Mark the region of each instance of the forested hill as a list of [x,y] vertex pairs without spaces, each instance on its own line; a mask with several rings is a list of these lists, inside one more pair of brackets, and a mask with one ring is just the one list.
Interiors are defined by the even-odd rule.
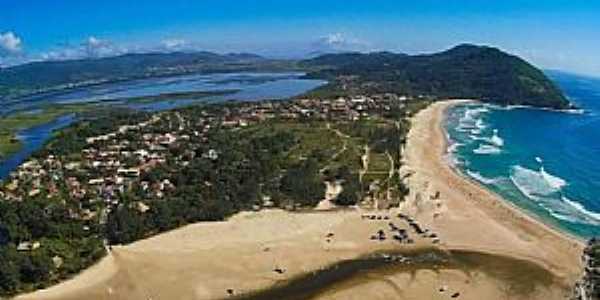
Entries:
[[555,108],[568,108],[570,104],[561,91],[538,69],[519,57],[505,53],[496,48],[464,44],[440,53],[414,56],[387,52],[379,52],[366,54],[356,53],[334,54],[325,55],[301,62],[304,67],[318,69],[308,75],[311,77],[327,79],[338,88],[365,90],[376,92],[393,92],[414,95],[432,95],[440,97],[476,99],[506,105],[528,105]]
[[413,95],[427,95],[452,98],[472,98],[502,104],[520,104],[556,108],[568,108],[569,103],[560,90],[539,70],[521,58],[505,53],[495,48],[470,45],[461,45],[446,51],[428,55],[410,55],[387,52],[327,54],[309,60],[297,61],[272,60],[251,54],[218,54],[209,52],[128,54],[114,57],[60,61],[36,62],[8,68],[0,69],[0,98],[14,98],[32,93],[81,85],[87,85],[105,81],[124,80],[157,76],[196,73],[246,71],[274,71],[307,70],[310,77],[325,79],[331,83],[323,89],[348,93],[390,92]]
[[197,72],[253,71],[267,68],[276,62],[251,54],[227,54],[223,55],[209,52],[195,52],[191,53],[179,52],[171,53],[144,53],[128,54],[112,57],[57,61],[34,62],[8,68],[0,69],[0,99],[4,96],[16,96],[45,89],[65,87],[69,85],[82,85],[89,84],[99,81],[130,79],[173,74],[181,74]]

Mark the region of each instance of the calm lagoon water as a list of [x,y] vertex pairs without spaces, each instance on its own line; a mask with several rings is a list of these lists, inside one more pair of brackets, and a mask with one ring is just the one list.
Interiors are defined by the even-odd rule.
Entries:
[[446,126],[451,143],[451,158],[460,171],[502,196],[509,201],[550,224],[581,237],[600,235],[600,80],[553,72],[548,75],[561,87],[566,94],[584,112],[559,112],[537,109],[513,107],[506,108],[479,104],[457,106],[448,112]]
[[22,141],[22,146],[19,152],[9,156],[0,162],[0,180],[4,179],[10,172],[14,170],[32,154],[43,146],[45,143],[52,135],[55,130],[66,127],[75,121],[75,116],[71,114],[60,117],[52,122],[20,131],[17,137]]

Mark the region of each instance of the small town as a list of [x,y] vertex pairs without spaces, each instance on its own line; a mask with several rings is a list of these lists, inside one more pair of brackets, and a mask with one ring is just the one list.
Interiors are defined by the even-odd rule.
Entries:
[[422,300],[600,300],[600,57],[600,1],[550,1],[528,0],[482,1],[352,1],[239,1],[73,1],[3,1],[0,16],[0,299],[31,300],[349,300]]
[[[90,220],[102,213],[100,220],[104,222],[112,204],[119,205],[119,195],[131,190],[138,190],[149,199],[160,199],[176,188],[169,179],[150,176],[153,169],[170,162],[181,168],[187,166],[204,144],[208,143],[212,129],[237,130],[274,119],[287,120],[306,120],[354,122],[382,117],[386,112],[403,109],[410,98],[393,94],[350,97],[329,100],[307,99],[250,103],[238,103],[213,109],[200,109],[198,115],[186,115],[186,110],[158,113],[145,120],[135,124],[119,124],[115,131],[85,138],[86,146],[81,152],[74,155],[60,156],[49,154],[44,157],[35,157],[24,163],[8,178],[0,191],[0,197],[10,201],[26,201],[31,198],[42,197],[52,198],[67,194],[68,200],[81,203],[79,212],[73,211],[77,218]],[[202,156],[213,161],[218,158],[220,149],[208,149]],[[141,200],[137,205],[139,212],[145,212],[150,208]],[[109,207],[98,212],[97,207]]]

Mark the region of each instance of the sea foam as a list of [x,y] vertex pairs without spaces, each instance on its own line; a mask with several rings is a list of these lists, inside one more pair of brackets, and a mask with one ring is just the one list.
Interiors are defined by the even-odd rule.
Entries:
[[563,201],[581,213],[595,220],[600,222],[600,213],[596,212],[593,212],[587,209],[580,203],[567,198],[567,197],[563,196],[562,199]]
[[458,149],[459,147],[464,146],[464,144],[456,142],[453,142],[448,148],[448,153],[455,153]]
[[493,178],[489,178],[484,176],[480,173],[475,171],[472,171],[467,169],[466,172],[469,176],[482,183],[490,185],[495,183],[498,182],[499,179]]
[[472,108],[468,107],[465,111],[463,115],[459,120],[457,130],[464,132],[469,131],[473,131],[480,132],[487,127],[484,123],[480,116],[480,115],[484,113],[489,112],[489,109],[485,107],[478,107]]
[[480,144],[478,148],[473,150],[473,153],[481,155],[496,155],[501,153],[502,151],[501,149],[495,146],[491,145],[484,144]]
[[510,179],[523,195],[533,200],[539,200],[540,196],[547,196],[560,191],[567,183],[561,178],[547,173],[542,167],[539,172],[519,165],[511,167],[511,172]]
[[563,187],[567,185],[567,182],[563,179],[559,177],[552,175],[547,172],[546,171],[543,166],[540,169],[540,174],[545,181],[553,188],[557,190],[559,190],[563,188]]
[[495,145],[499,147],[505,146],[504,145],[504,140],[498,135],[498,131],[499,130],[495,129],[494,130],[493,136],[490,138],[490,142]]

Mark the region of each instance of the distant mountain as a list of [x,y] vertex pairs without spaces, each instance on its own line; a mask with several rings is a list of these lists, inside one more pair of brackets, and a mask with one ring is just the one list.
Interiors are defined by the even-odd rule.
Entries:
[[361,91],[368,90],[376,92],[395,92],[416,95],[434,95],[439,97],[479,99],[485,101],[505,105],[528,105],[563,109],[571,106],[559,88],[538,69],[519,57],[505,53],[496,48],[463,44],[443,52],[426,55],[411,55],[382,52],[365,54],[357,53],[329,54],[302,61],[301,66],[317,70],[310,73],[310,77],[327,79],[333,84],[341,84],[340,78],[344,78],[344,85],[356,88]]
[[301,61],[270,60],[257,55],[245,53],[218,54],[210,52],[188,52],[129,54],[107,58],[36,62],[0,69],[0,99],[14,98],[34,93],[95,84],[102,82],[194,73],[253,71],[274,71],[307,70],[310,77],[329,80],[330,84],[324,88],[344,89],[361,93],[368,92],[393,92],[412,95],[431,95],[450,98],[471,98],[501,104],[519,104],[557,108],[566,108],[570,105],[560,90],[539,70],[522,59],[494,48],[464,44],[440,53],[425,55],[410,55],[387,52],[361,53],[343,53],[327,54]]
[[161,53],[127,54],[119,56],[94,59],[86,59],[58,61],[33,62],[8,68],[0,69],[0,98],[11,91],[15,94],[24,94],[50,88],[64,87],[70,85],[81,85],[90,84],[96,81],[105,81],[138,78],[171,74],[208,71],[219,71],[242,70],[252,67],[267,60],[257,55],[242,53],[227,54],[223,55],[209,52],[195,52],[191,53],[175,52],[173,53]]

